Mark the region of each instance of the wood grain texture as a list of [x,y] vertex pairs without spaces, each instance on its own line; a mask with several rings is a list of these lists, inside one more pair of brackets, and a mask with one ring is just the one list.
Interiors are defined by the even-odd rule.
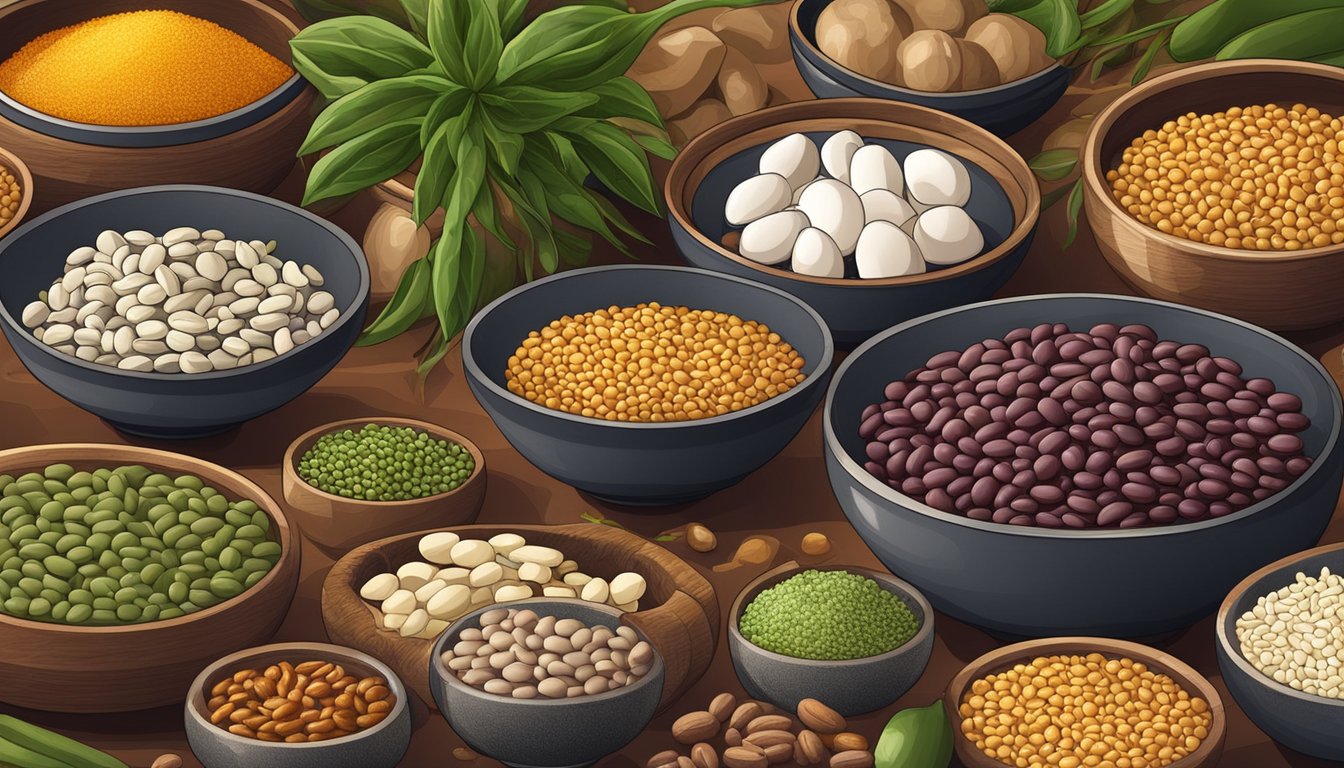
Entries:
[[1205,768],[1218,765],[1227,733],[1227,714],[1221,697],[1210,681],[1175,656],[1141,644],[1120,640],[1085,637],[1058,637],[1016,643],[989,652],[974,660],[955,676],[948,686],[943,701],[953,729],[956,755],[967,768],[1006,768],[1005,764],[986,755],[960,733],[962,718],[958,711],[964,693],[974,681],[988,675],[1005,671],[1018,664],[1040,656],[1101,654],[1109,659],[1125,657],[1146,664],[1151,670],[1168,675],[1192,696],[1198,696],[1208,702],[1211,721],[1208,735],[1191,755],[1169,764],[1166,768]]
[[251,499],[272,519],[271,538],[281,544],[281,558],[262,580],[242,594],[203,611],[173,619],[126,626],[88,627],[23,620],[0,612],[0,700],[19,706],[48,711],[101,713],[139,710],[181,702],[187,687],[204,666],[220,656],[266,641],[275,633],[289,609],[297,587],[300,556],[296,538],[278,504],[258,485],[229,469],[188,456],[139,447],[82,443],[41,445],[0,451],[0,472],[18,474],[41,469],[53,463],[66,463],[83,470],[137,463],[160,471],[195,475],[233,500]]
[[[282,466],[283,495],[293,517],[306,537],[318,545],[343,552],[376,539],[438,527],[467,524],[474,521],[484,500],[487,479],[485,457],[479,448],[465,436],[429,422],[412,419],[371,416],[330,422],[300,435],[286,450]],[[343,497],[325,492],[307,483],[298,475],[297,466],[304,454],[324,435],[346,429],[358,429],[370,423],[381,425],[409,427],[462,445],[474,459],[474,470],[465,482],[454,490],[419,499],[400,501],[370,501]]]
[[33,187],[33,178],[27,165],[14,155],[0,146],[0,170],[7,170],[14,175],[20,186],[21,199],[18,209],[11,218],[0,224],[0,237],[4,236],[17,227],[24,219],[32,203]]
[[[660,709],[673,701],[700,678],[713,658],[718,636],[719,608],[713,588],[695,569],[664,548],[628,532],[595,524],[550,525],[478,525],[447,528],[465,538],[487,539],[497,534],[510,532],[522,535],[529,543],[552,547],[578,562],[582,572],[609,579],[626,570],[642,574],[648,585],[640,610],[623,618],[646,635],[665,661],[666,673]],[[366,580],[380,573],[395,572],[400,565],[420,558],[417,543],[429,530],[378,540],[352,551],[332,566],[322,587],[322,616],[331,641],[360,650],[387,663],[425,703],[434,706],[428,687],[428,671],[432,640],[405,638],[376,628],[371,607],[357,593]]]
[[1118,164],[1120,156],[1133,139],[1183,114],[1222,112],[1233,106],[1306,104],[1336,116],[1344,112],[1344,69],[1325,65],[1281,60],[1248,60],[1196,65],[1147,81],[1113,102],[1092,122],[1083,147],[1084,208],[1097,243],[1105,259],[1127,283],[1146,295],[1228,314],[1277,331],[1312,328],[1344,320],[1344,245],[1295,251],[1265,252],[1223,248],[1165,234],[1135,219],[1115,202],[1105,175]]

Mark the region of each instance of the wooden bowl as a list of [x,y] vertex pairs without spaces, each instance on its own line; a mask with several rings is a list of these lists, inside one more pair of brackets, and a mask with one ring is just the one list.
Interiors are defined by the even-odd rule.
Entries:
[[17,227],[25,217],[31,204],[33,193],[33,180],[29,168],[16,156],[0,146],[0,169],[7,170],[14,174],[21,186],[21,198],[18,209],[10,219],[0,224],[0,239]]
[[[265,98],[241,110],[279,109],[256,122],[240,121],[238,130],[208,139],[189,131],[180,135],[182,142],[167,146],[110,146],[92,143],[86,130],[84,141],[69,140],[0,117],[0,144],[23,156],[37,181],[34,210],[40,212],[80,198],[129,187],[174,183],[208,184],[261,193],[271,192],[288,174],[315,113],[317,93],[311,86],[288,89],[288,100],[269,101]],[[40,34],[102,15],[150,8],[177,11],[215,22],[228,29],[240,31],[258,46],[285,62],[290,60],[289,41],[298,31],[297,25],[262,0],[107,0],[95,4],[63,2],[59,0],[22,0],[0,7],[0,61]]]
[[[713,587],[691,566],[662,547],[626,531],[595,524],[583,523],[553,526],[535,525],[476,525],[447,528],[465,538],[487,539],[501,533],[518,533],[531,543],[557,548],[578,562],[585,573],[609,579],[624,571],[640,573],[648,583],[641,610],[623,615],[623,621],[647,636],[666,663],[666,675],[659,709],[674,701],[703,675],[713,658],[719,630],[719,610]],[[394,571],[408,561],[421,559],[417,543],[429,530],[378,540],[353,550],[333,565],[324,582],[321,602],[324,622],[331,641],[361,650],[387,663],[426,704],[433,705],[428,676],[433,640],[408,638],[375,628],[373,608],[357,594],[361,586],[376,574]]]
[[1274,103],[1285,106],[1303,102],[1336,116],[1344,112],[1344,69],[1327,65],[1283,60],[1243,60],[1196,65],[1153,79],[1127,92],[1100,113],[1090,127],[1083,148],[1084,202],[1089,225],[1105,258],[1124,280],[1146,295],[1224,313],[1279,331],[1316,327],[1344,320],[1344,301],[1340,300],[1340,286],[1344,284],[1344,245],[1279,252],[1246,251],[1198,243],[1161,232],[1133,218],[1113,198],[1105,174],[1116,166],[1124,149],[1140,134],[1186,113],[1213,113],[1237,106]]
[[953,729],[956,755],[966,768],[1009,768],[1006,764],[987,756],[962,734],[959,708],[963,694],[974,681],[988,675],[1005,671],[1020,663],[1040,656],[1101,654],[1108,658],[1125,657],[1145,664],[1152,670],[1168,675],[1190,694],[1204,699],[1209,705],[1211,723],[1208,736],[1193,753],[1170,764],[1165,768],[1197,768],[1216,766],[1221,754],[1226,734],[1226,713],[1218,692],[1206,678],[1177,658],[1152,647],[1126,641],[1089,637],[1057,637],[1016,643],[991,651],[974,660],[959,672],[947,687],[943,702]]
[[0,471],[18,474],[61,462],[83,469],[134,463],[169,472],[193,474],[231,497],[253,499],[273,520],[271,533],[282,549],[279,561],[261,581],[238,596],[201,611],[173,619],[123,626],[75,626],[19,619],[0,612],[0,681],[0,700],[16,706],[55,712],[102,713],[142,710],[182,701],[183,693],[202,668],[220,656],[266,641],[276,632],[288,610],[297,587],[300,553],[291,529],[278,504],[263,489],[241,475],[223,467],[184,455],[139,447],[102,444],[76,443],[33,446],[0,451]]
[[[331,422],[306,432],[289,445],[281,467],[284,499],[305,537],[324,547],[344,551],[373,540],[404,533],[473,522],[482,506],[486,489],[485,457],[479,448],[464,436],[432,423],[412,419],[367,417]],[[346,429],[357,429],[368,424],[409,427],[461,445],[469,452],[475,463],[473,472],[465,482],[454,490],[419,499],[400,501],[370,501],[344,497],[323,491],[309,484],[298,475],[297,467],[304,454],[324,435]]]

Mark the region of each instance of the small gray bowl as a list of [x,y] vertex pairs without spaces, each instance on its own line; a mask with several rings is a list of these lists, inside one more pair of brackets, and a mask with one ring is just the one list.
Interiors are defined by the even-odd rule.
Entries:
[[[431,690],[438,709],[456,733],[476,751],[513,768],[578,768],[591,765],[607,755],[614,754],[641,733],[651,720],[661,697],[665,674],[661,653],[655,653],[650,672],[635,682],[617,690],[571,699],[518,699],[487,693],[462,683],[441,659],[465,628],[479,627],[479,616],[496,608],[530,609],[542,616],[577,619],[588,625],[620,626],[621,612],[608,606],[579,600],[558,598],[520,601],[483,607],[459,619],[437,639],[431,652],[429,675]],[[649,639],[633,627],[643,640]]]
[[[308,642],[296,642],[265,645],[230,654],[211,664],[196,678],[188,692],[185,708],[185,730],[192,751],[206,768],[395,768],[409,746],[412,727],[407,691],[397,676],[383,663],[364,653],[341,646]],[[211,687],[226,675],[242,668],[262,669],[281,660],[296,664],[311,659],[321,659],[339,663],[355,676],[377,675],[385,678],[395,701],[387,718],[372,727],[349,736],[312,743],[284,743],[268,742],[236,735],[210,722],[210,713],[206,707]]]
[[1260,597],[1293,583],[1298,572],[1317,577],[1324,566],[1336,573],[1344,573],[1344,542],[1304,551],[1275,562],[1252,574],[1232,589],[1219,611],[1215,627],[1217,656],[1221,673],[1232,697],[1253,722],[1275,741],[1293,750],[1325,760],[1344,762],[1344,701],[1305,693],[1276,682],[1252,666],[1242,654],[1236,632],[1237,619],[1254,607]]
[[[935,637],[933,609],[925,597],[913,586],[887,573],[851,566],[835,565],[801,566],[795,562],[789,562],[757,578],[740,592],[731,609],[728,629],[730,653],[740,682],[752,697],[769,702],[792,713],[803,698],[815,698],[846,717],[882,709],[904,695],[921,677],[930,659]],[[753,644],[742,635],[739,624],[743,612],[757,595],[797,574],[808,570],[849,572],[870,578],[903,601],[919,621],[919,629],[909,641],[893,650],[877,656],[853,660],[829,661],[801,659],[766,650]]]

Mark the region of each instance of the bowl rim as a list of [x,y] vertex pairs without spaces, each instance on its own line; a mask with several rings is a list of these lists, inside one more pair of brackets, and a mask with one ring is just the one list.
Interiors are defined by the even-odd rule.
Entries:
[[1188,87],[1201,86],[1224,77],[1251,74],[1278,74],[1284,76],[1311,76],[1335,81],[1344,86],[1344,69],[1326,64],[1278,59],[1242,59],[1189,65],[1148,80],[1126,91],[1099,112],[1087,130],[1082,147],[1082,178],[1089,194],[1099,200],[1109,214],[1129,232],[1143,239],[1154,239],[1188,256],[1207,258],[1220,261],[1253,263],[1266,262],[1291,262],[1339,255],[1344,245],[1336,244],[1290,251],[1285,250],[1265,251],[1226,248],[1175,236],[1147,226],[1119,207],[1104,179],[1107,171],[1102,165],[1101,147],[1118,121],[1156,93]]
[[[927,314],[893,326],[875,335],[848,355],[835,372],[823,406],[823,437],[825,450],[849,477],[889,505],[896,505],[924,517],[992,534],[1040,538],[1097,540],[1143,538],[1197,533],[1263,512],[1311,480],[1325,464],[1321,459],[1339,447],[1344,419],[1344,405],[1333,379],[1315,358],[1277,334],[1233,317],[1180,304],[1142,297],[1094,293],[1055,293],[993,299]],[[1194,522],[1124,529],[1095,528],[1083,529],[1058,529],[1010,525],[977,520],[936,509],[889,487],[872,476],[845,451],[833,427],[834,396],[853,362],[890,337],[913,330],[922,324],[960,313],[1003,305],[1058,300],[1114,300],[1155,306],[1203,316],[1253,332],[1302,359],[1330,385],[1335,394],[1331,402],[1332,420],[1324,447],[1304,473],[1276,494],[1228,515]]]
[[1327,707],[1344,712],[1344,699],[1334,699],[1297,690],[1273,680],[1251,664],[1244,656],[1240,649],[1240,642],[1235,642],[1226,630],[1228,622],[1237,618],[1231,614],[1236,602],[1248,594],[1254,583],[1268,577],[1302,571],[1300,565],[1303,561],[1322,555],[1338,553],[1344,553],[1344,542],[1338,542],[1294,553],[1271,563],[1248,575],[1230,590],[1216,613],[1215,622],[1216,640],[1221,651],[1238,670],[1262,688],[1276,695],[1284,696],[1308,704]]
[[[1181,684],[1188,694],[1202,698],[1207,702],[1211,720],[1208,734],[1195,751],[1166,768],[1189,768],[1203,764],[1220,752],[1227,732],[1227,713],[1225,704],[1217,689],[1208,678],[1175,655],[1147,645],[1118,639],[1084,636],[1062,636],[1028,640],[993,649],[979,656],[964,666],[950,681],[945,689],[943,703],[953,724],[954,744],[961,748],[976,748],[961,732],[959,709],[962,695],[974,680],[1039,656],[1101,654],[1109,659],[1120,656],[1139,662],[1174,679],[1178,676],[1187,679],[1191,685]],[[980,765],[1009,765],[976,751],[985,760]]]
[[[483,605],[457,619],[434,640],[430,648],[431,684],[436,676],[444,686],[466,694],[475,699],[509,705],[528,707],[553,707],[557,705],[601,702],[632,694],[658,680],[660,689],[664,684],[665,666],[661,652],[640,628],[631,624],[623,624],[620,620],[625,614],[613,607],[575,598],[535,598]],[[568,605],[586,608],[610,616],[615,627],[626,626],[633,630],[641,640],[649,643],[653,651],[653,661],[649,671],[633,683],[616,689],[572,699],[565,698],[553,699],[546,698],[518,699],[485,692],[463,683],[452,670],[448,669],[442,658],[449,640],[454,640],[468,627],[466,623],[477,620],[485,613],[497,609],[530,609],[544,617],[546,606]],[[443,711],[444,718],[449,721],[451,714]]]
[[[925,645],[934,633],[935,611],[925,596],[913,585],[888,572],[859,566],[834,563],[806,565],[791,561],[758,576],[739,591],[729,611],[728,631],[731,645],[741,644],[750,648],[752,653],[772,663],[796,666],[816,667],[821,670],[832,670],[880,664],[905,655]],[[801,573],[813,571],[839,571],[864,576],[879,583],[888,591],[907,598],[918,606],[923,614],[918,630],[906,642],[882,654],[854,659],[816,660],[790,656],[763,648],[753,643],[740,632],[740,619],[748,605],[748,596],[753,600],[764,590],[766,581],[781,582]]]
[[[370,655],[356,649],[330,643],[309,641],[294,641],[268,644],[243,649],[219,658],[207,666],[194,678],[186,695],[185,716],[214,736],[234,745],[260,746],[266,749],[299,750],[331,747],[369,738],[390,727],[409,708],[407,691],[401,680],[387,665]],[[353,660],[373,670],[385,679],[396,700],[388,716],[372,727],[338,739],[303,743],[269,742],[240,736],[212,723],[197,705],[198,693],[203,704],[209,701],[202,692],[211,684],[211,680],[227,666],[247,663],[252,659],[265,655],[283,652],[305,652],[346,657],[346,663]]]
[[1057,69],[1068,69],[1060,59],[1054,59],[1050,66],[1011,81],[994,86],[971,90],[944,92],[921,91],[884,82],[859,73],[838,63],[819,48],[804,31],[798,16],[803,4],[813,0],[794,0],[789,11],[788,20],[790,36],[795,48],[803,48],[808,53],[831,65],[857,81],[894,94],[909,95],[938,100],[960,97],[970,97],[996,93],[1020,87],[1038,79],[1045,79]]
[[[281,505],[266,491],[243,474],[222,465],[186,454],[138,446],[103,443],[47,443],[0,450],[0,469],[26,466],[32,455],[59,449],[66,462],[76,466],[96,461],[106,464],[138,463],[158,472],[190,473],[216,484],[211,478],[222,477],[246,490],[245,498],[254,502],[272,521],[276,541],[282,548],[276,563],[261,580],[238,595],[199,611],[170,619],[128,624],[91,626],[41,621],[17,617],[0,610],[0,624],[16,628],[69,635],[99,636],[166,631],[215,616],[240,605],[276,582],[285,558],[294,558],[298,569],[300,542]],[[164,460],[185,464],[189,470],[164,469]]]
[[[986,269],[1010,256],[1036,229],[1041,209],[1040,189],[1025,159],[1000,137],[977,125],[949,113],[916,104],[865,97],[808,100],[782,104],[732,118],[710,128],[693,138],[672,162],[662,189],[669,218],[710,253],[768,277],[809,285],[839,287],[862,290],[930,284],[945,281]],[[695,193],[689,187],[689,179],[704,165],[709,155],[727,144],[764,131],[803,120],[832,118],[867,109],[877,113],[863,120],[903,127],[915,127],[979,146],[1010,172],[1025,198],[1021,216],[1015,210],[1013,228],[997,246],[966,261],[916,275],[869,279],[813,277],[754,262],[710,239],[694,222],[688,203]],[[958,128],[959,134],[949,133],[945,124]],[[951,154],[956,154],[940,147],[930,147]],[[1004,183],[995,178],[994,183],[1002,188]]]
[[[350,323],[367,300],[370,292],[370,277],[367,260],[360,245],[345,231],[331,222],[308,211],[267,196],[228,188],[208,185],[174,184],[128,188],[81,199],[55,208],[23,224],[0,241],[0,260],[8,248],[31,232],[76,210],[101,204],[111,200],[163,193],[198,193],[243,199],[252,203],[276,208],[292,216],[297,216],[319,227],[337,238],[353,262],[358,278],[353,299],[339,307],[341,314],[331,326],[324,330],[322,336],[331,336]],[[98,374],[119,378],[149,381],[204,381],[234,378],[287,362],[299,353],[311,347],[309,343],[295,346],[292,350],[263,362],[226,370],[195,374],[128,371],[83,360],[60,352],[37,340],[32,334],[13,314],[4,302],[0,300],[0,322],[11,332],[16,333],[32,347],[64,363]]]
[[[620,264],[563,271],[517,287],[497,299],[478,312],[466,328],[460,345],[464,369],[469,378],[496,396],[534,413],[574,423],[598,428],[648,430],[678,430],[725,423],[755,415],[772,406],[797,396],[825,380],[833,363],[835,347],[830,329],[823,318],[806,302],[790,293],[762,283],[710,270],[680,266],[641,264]],[[475,356],[473,340],[479,324],[493,312],[516,299],[521,299],[527,292],[555,282],[571,279],[583,279],[590,275],[617,271],[672,272],[689,274],[694,279],[713,279],[733,283],[742,287],[765,292],[787,300],[803,312],[822,333],[822,352],[814,365],[812,361],[805,361],[805,366],[813,369],[804,381],[785,392],[742,410],[700,419],[675,422],[630,422],[610,421],[576,415],[538,405],[498,385],[481,367]]]
[[[286,474],[291,474],[307,493],[328,502],[374,507],[382,511],[395,511],[444,501],[466,488],[483,474],[485,469],[485,457],[477,445],[461,434],[431,422],[409,418],[377,416],[373,417],[343,419],[322,424],[307,431],[295,438],[285,451],[282,468]],[[468,451],[474,462],[473,470],[463,482],[452,490],[419,498],[390,501],[368,500],[342,496],[325,491],[306,481],[298,472],[299,448],[330,433],[366,425],[385,426],[405,426],[430,435],[438,439],[456,443]],[[287,498],[287,503],[295,504]]]
[[0,147],[0,168],[7,168],[16,175],[21,186],[21,197],[19,207],[12,218],[6,223],[0,226],[0,241],[6,237],[24,223],[24,218],[29,210],[33,197],[33,179],[30,168],[17,156],[3,147]]

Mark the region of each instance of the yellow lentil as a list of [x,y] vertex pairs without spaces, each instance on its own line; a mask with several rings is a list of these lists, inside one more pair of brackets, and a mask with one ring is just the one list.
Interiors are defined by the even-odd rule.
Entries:
[[1124,151],[1119,166],[1107,174],[1114,200],[1140,222],[1174,236],[1227,248],[1264,251],[1287,251],[1343,244],[1344,236],[1344,121],[1299,103],[1288,109],[1271,104],[1263,106],[1235,107],[1210,115],[1186,114],[1138,137]]
[[11,170],[0,164],[0,226],[4,226],[16,215],[21,202],[23,193],[22,186],[16,175]]
[[1109,659],[1095,653],[1086,656],[1043,656],[974,681],[960,702],[961,732],[986,755],[1010,766],[1029,768],[1163,768],[1192,753],[1208,735],[1212,720],[1207,701],[1191,695],[1169,676],[1151,671],[1145,664],[1126,658]]
[[294,73],[289,66],[237,34],[211,22],[174,11],[148,10],[103,16],[44,34],[29,42],[0,65],[0,91],[28,107],[56,117],[81,123],[116,126],[143,126],[181,123],[209,118],[246,106],[276,89]]
[[804,379],[804,358],[768,326],[726,313],[649,303],[631,307],[613,307],[561,318],[528,335],[508,361],[506,375],[509,390],[547,408],[609,421],[668,422],[707,418],[751,407],[788,390]]

